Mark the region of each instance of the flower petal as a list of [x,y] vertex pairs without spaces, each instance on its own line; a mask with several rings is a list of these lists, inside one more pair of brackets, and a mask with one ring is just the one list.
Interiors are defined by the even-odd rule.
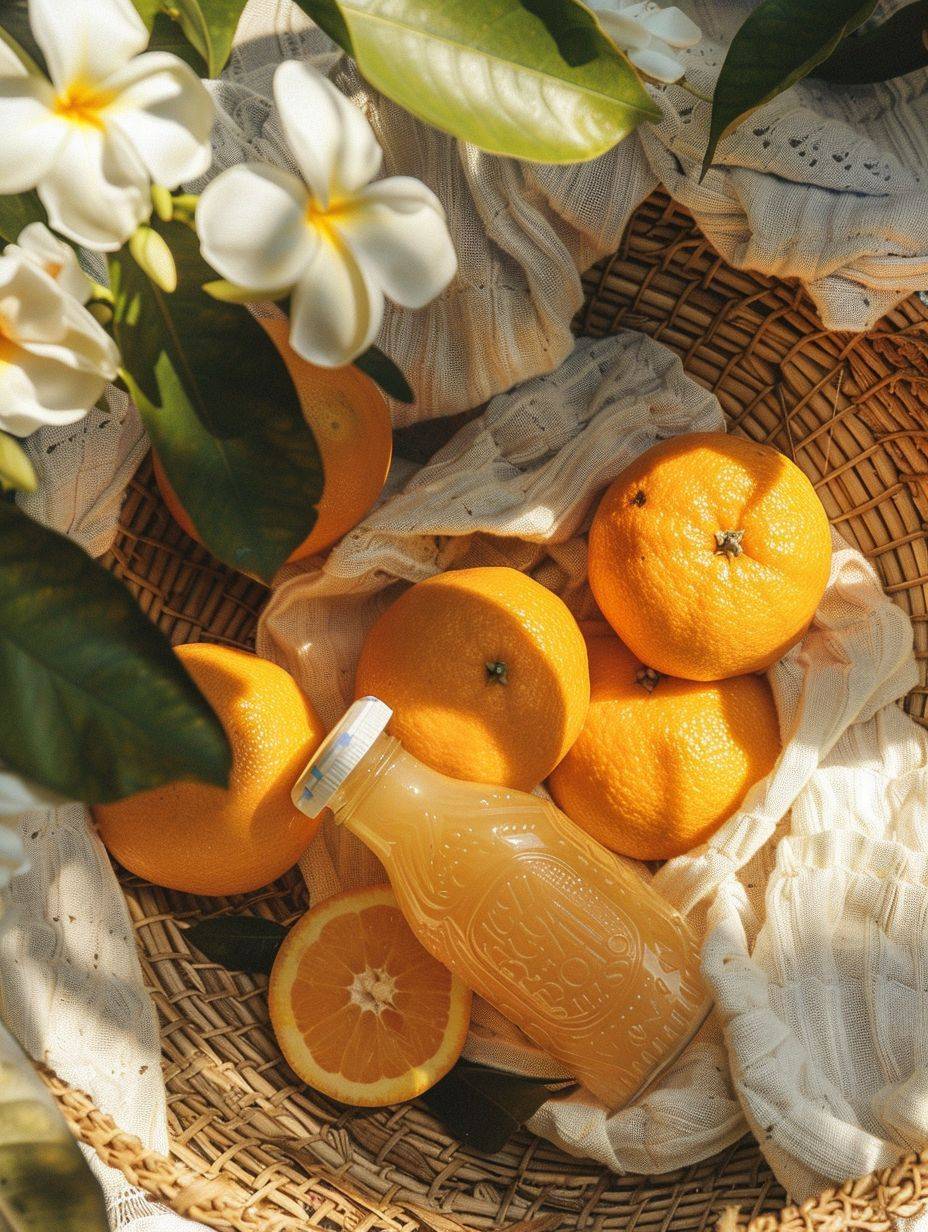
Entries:
[[0,259],[0,346],[44,357],[77,371],[87,372],[106,379],[115,379],[119,364],[119,352],[113,339],[74,297],[66,293],[60,284],[37,264],[18,245],[9,245]]
[[197,207],[196,220],[203,256],[220,275],[239,286],[265,294],[292,286],[297,283],[319,244],[317,233],[307,224],[308,194],[302,181],[286,170],[268,165],[242,164],[231,167],[212,181],[202,193]]
[[29,17],[33,33],[45,57],[51,79],[61,91],[79,79],[94,86],[148,46],[148,31],[130,0],[29,0]]
[[56,280],[63,291],[72,296],[81,304],[85,304],[92,294],[92,281],[80,266],[73,248],[58,238],[42,222],[35,222],[26,226],[20,233],[15,244],[8,247],[6,253],[18,253]]
[[94,373],[77,371],[51,358],[35,355],[12,344],[0,344],[0,428],[19,436],[25,436],[45,425],[68,425],[81,419],[100,396],[105,386],[105,378]]
[[51,167],[68,133],[68,125],[52,111],[54,96],[49,83],[40,77],[4,77],[0,81],[0,194],[12,194],[32,189]]
[[628,59],[647,76],[661,82],[670,83],[680,80],[685,75],[685,66],[670,55],[666,54],[652,46],[648,49],[632,50],[628,51]]
[[457,272],[457,259],[440,202],[424,184],[410,177],[394,177],[369,186],[357,195],[352,209],[333,216],[333,224],[372,279],[391,300],[410,308],[421,308],[445,288]]
[[77,372],[86,373],[111,381],[116,379],[120,363],[120,353],[115,341],[85,309],[69,297],[64,297],[63,312],[63,334],[58,340],[46,342],[39,339],[20,342],[22,349],[35,356],[46,358]]
[[325,209],[334,198],[351,195],[372,180],[381,167],[382,153],[369,123],[360,111],[324,77],[306,63],[286,60],[275,71],[273,86],[275,100],[286,139],[298,165],[319,204]]
[[197,178],[207,170],[211,161],[210,135],[215,117],[214,103],[206,88],[190,67],[170,53],[150,52],[139,56],[124,68],[107,79],[104,86],[118,96],[103,114],[107,124],[118,128],[129,141],[155,182],[173,188],[185,181]]
[[309,362],[326,367],[339,367],[347,364],[368,349],[377,333],[383,315],[383,296],[379,288],[372,284],[364,269],[345,248],[324,237],[319,244],[313,260],[294,290],[291,305],[290,343],[294,350]]
[[39,183],[38,192],[53,228],[76,242],[94,250],[115,251],[126,241],[139,224],[151,216],[152,206],[148,174],[130,146],[118,132],[103,133],[95,127],[70,125],[67,139],[51,167]]
[[661,8],[644,16],[642,23],[651,34],[673,47],[686,48],[694,46],[701,40],[702,34],[700,27],[677,7]]
[[15,245],[9,245],[0,258],[0,336],[21,345],[31,341],[60,342],[65,338],[66,326],[63,306],[65,299],[59,286],[21,252],[17,252]]
[[623,12],[617,13],[601,10],[596,13],[601,25],[605,32],[619,48],[625,51],[648,47],[652,41],[651,36],[641,23]]

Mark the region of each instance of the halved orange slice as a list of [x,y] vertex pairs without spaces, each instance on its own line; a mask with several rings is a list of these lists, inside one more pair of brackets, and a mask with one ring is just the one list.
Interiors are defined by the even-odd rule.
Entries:
[[310,909],[289,932],[277,956],[269,984],[270,1017],[280,1048],[294,1072],[309,1085],[339,1101],[360,1106],[383,1106],[414,1098],[428,1089],[449,1071],[461,1053],[468,1028],[472,993],[421,946],[406,922],[390,887],[378,886],[339,894]]

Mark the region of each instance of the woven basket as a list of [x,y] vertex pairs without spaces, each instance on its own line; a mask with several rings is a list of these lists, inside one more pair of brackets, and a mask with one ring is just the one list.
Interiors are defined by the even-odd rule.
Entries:
[[[293,874],[258,894],[229,900],[199,899],[123,877],[147,983],[160,1013],[172,1149],[170,1160],[147,1153],[94,1108],[89,1098],[45,1074],[78,1135],[143,1189],[214,1228],[268,1232],[312,1228],[392,1229],[522,1228],[703,1232],[728,1207],[737,1206],[756,1232],[800,1229],[885,1229],[928,1203],[928,1165],[913,1159],[796,1208],[782,1209],[785,1198],[752,1141],[745,1140],[719,1157],[664,1178],[619,1177],[521,1132],[499,1155],[487,1159],[459,1145],[417,1103],[377,1111],[344,1109],[299,1084],[283,1062],[268,1024],[264,978],[234,974],[203,960],[184,941],[187,921],[247,908],[288,924],[306,908],[305,887]],[[733,427],[785,451],[810,475],[834,524],[876,565],[888,591],[914,621],[921,682],[905,702],[910,713],[923,722],[926,708],[928,537],[925,524],[928,428],[928,313],[914,297],[865,336],[826,333],[802,289],[726,268],[681,209],[656,196],[636,212],[619,252],[590,271],[578,331],[599,336],[623,325],[651,334],[680,354],[689,373],[717,394]],[[177,528],[158,499],[146,464],[131,485],[110,567],[129,584],[152,619],[176,642],[205,639],[250,647],[265,590],[218,564]],[[449,435],[447,420],[401,434],[398,450],[422,457]]]

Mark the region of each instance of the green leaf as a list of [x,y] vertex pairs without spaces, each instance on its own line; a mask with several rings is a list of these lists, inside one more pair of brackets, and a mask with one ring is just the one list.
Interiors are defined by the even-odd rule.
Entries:
[[219,785],[227,784],[231,756],[224,730],[161,634],[145,617],[122,585],[69,539],[34,522],[12,504],[0,500],[0,757],[10,768],[67,797],[93,803],[113,800],[169,781],[193,777]]
[[498,1153],[515,1132],[554,1094],[564,1092],[564,1084],[541,1079],[521,1077],[469,1062],[459,1061],[449,1073],[422,1096],[424,1102],[455,1138],[463,1144],[483,1153],[492,1155]]
[[206,545],[227,564],[267,581],[312,529],[323,484],[318,451],[284,360],[266,331],[245,307],[213,299],[201,289],[212,273],[200,255],[195,234],[183,224],[152,220],[152,226],[168,241],[178,269],[178,289],[170,295],[155,286],[125,252],[109,261],[115,304],[114,332],[123,357],[124,378],[137,405],[168,478]]
[[711,164],[719,140],[754,110],[794,85],[830,56],[844,37],[859,26],[873,11],[876,0],[765,0],[750,14],[735,35],[730,45],[715,87],[709,138],[703,166],[703,176]]
[[154,17],[149,44],[149,51],[165,51],[175,55],[190,67],[200,77],[208,77],[208,68],[206,62],[197,49],[184,34],[179,24],[165,12],[159,10]]
[[812,74],[815,78],[838,84],[864,84],[887,81],[928,66],[928,0],[917,0],[892,14],[880,24],[845,39],[832,54]]
[[299,5],[329,37],[351,55],[354,56],[350,33],[340,9],[337,0],[295,0]]
[[218,77],[225,65],[231,52],[234,37],[246,0],[170,0],[170,9],[177,14],[176,19],[186,37],[204,60],[209,77]]
[[35,491],[38,485],[38,480],[31,461],[17,440],[10,434],[0,430],[0,491],[16,490],[30,492]]
[[269,973],[288,929],[272,920],[252,915],[227,915],[204,920],[190,927],[185,934],[185,939],[194,946],[208,959],[231,970],[265,974]]
[[141,17],[147,29],[151,32],[158,15],[164,8],[163,0],[132,0],[133,5]]
[[108,1232],[109,1226],[103,1194],[52,1097],[9,1032],[0,1023],[0,1226],[19,1232]]
[[371,347],[354,361],[354,365],[377,384],[388,395],[401,402],[408,404],[413,402],[415,397],[414,392],[402,372],[392,359],[375,346]]
[[547,163],[570,163],[593,158],[612,148],[644,120],[660,119],[660,114],[628,61],[603,32],[591,11],[575,0],[337,0],[338,22],[331,0],[298,0],[299,5],[354,57],[362,74],[371,84],[419,118],[491,152]]
[[133,4],[145,23],[151,35],[150,50],[169,50],[182,58],[202,76],[219,77],[229,57],[235,33],[247,0],[133,0]]
[[11,243],[15,241],[25,226],[36,221],[46,222],[46,214],[37,195],[34,191],[20,194],[0,196],[0,240]]

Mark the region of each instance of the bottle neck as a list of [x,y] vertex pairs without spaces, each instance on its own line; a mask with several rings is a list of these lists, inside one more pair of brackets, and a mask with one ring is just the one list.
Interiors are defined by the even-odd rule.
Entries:
[[389,771],[404,751],[398,739],[381,733],[360,762],[344,781],[332,798],[329,805],[337,823],[350,826],[361,805],[377,784]]

